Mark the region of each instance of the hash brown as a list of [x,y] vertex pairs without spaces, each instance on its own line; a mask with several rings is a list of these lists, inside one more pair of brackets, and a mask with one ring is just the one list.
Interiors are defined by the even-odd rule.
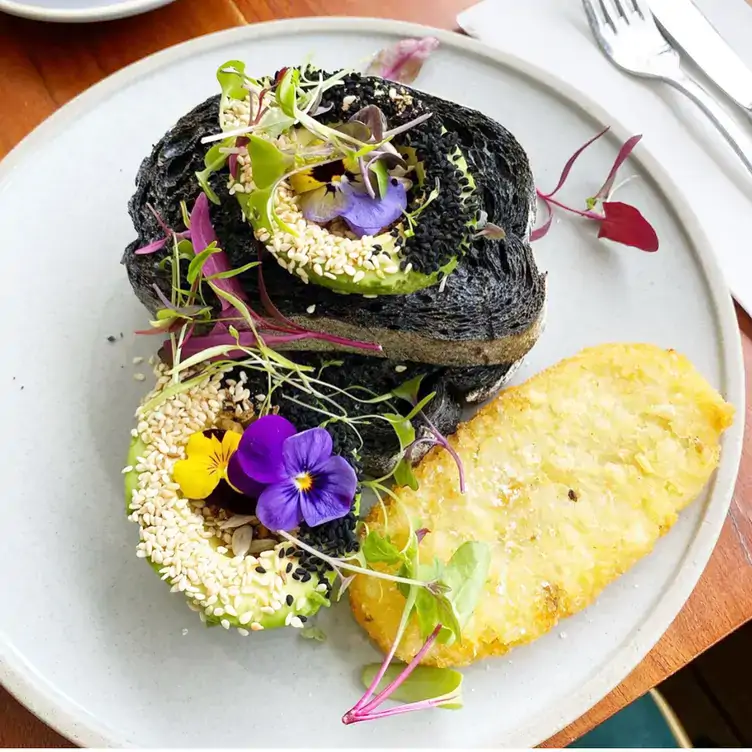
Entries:
[[[698,496],[719,462],[721,433],[732,424],[734,411],[686,358],[678,353],[643,344],[609,344],[588,349],[505,391],[448,439],[461,456],[466,474],[466,494],[460,494],[457,467],[448,453],[436,446],[416,469],[419,490],[395,489],[402,503],[387,502],[388,532],[397,545],[405,542],[408,516],[430,530],[420,545],[421,561],[447,560],[463,541],[487,541],[492,553],[488,582],[475,612],[463,631],[463,642],[433,647],[423,663],[439,666],[461,666],[531,641],[550,630],[560,619],[586,608],[610,582],[634,565],[676,521],[680,511]],[[384,652],[391,646],[405,601],[395,586],[383,580],[359,575],[350,586],[350,600],[356,619]],[[408,661],[423,644],[415,624],[410,625],[396,655]],[[384,511],[376,504],[367,520],[369,528],[385,533]]]

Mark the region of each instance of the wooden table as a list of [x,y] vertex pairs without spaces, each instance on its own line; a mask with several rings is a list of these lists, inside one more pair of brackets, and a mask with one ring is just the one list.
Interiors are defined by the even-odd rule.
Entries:
[[[456,12],[472,4],[473,0],[282,0],[179,0],[170,6],[139,17],[95,25],[48,25],[0,15],[0,158],[40,122],[80,92],[116,70],[151,53],[188,39],[232,26],[287,17],[318,15],[378,15],[454,29]],[[744,456],[732,508],[715,552],[696,590],[664,637],[632,674],[614,691],[588,713],[547,742],[547,746],[564,746],[651,688],[752,617],[752,419],[752,406],[748,406]],[[0,746],[55,747],[71,745],[28,712],[0,688]],[[743,335],[748,394],[752,394],[752,321],[739,309],[738,316]]]

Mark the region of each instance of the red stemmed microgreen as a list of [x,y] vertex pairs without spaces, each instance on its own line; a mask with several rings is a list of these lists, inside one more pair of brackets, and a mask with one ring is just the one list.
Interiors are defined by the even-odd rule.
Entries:
[[[195,303],[201,281],[207,282],[220,301],[220,313],[209,333],[182,338],[181,355],[188,357],[196,356],[208,349],[224,357],[239,357],[246,354],[242,348],[273,347],[304,339],[322,340],[336,345],[369,351],[381,351],[381,346],[377,343],[363,342],[303,328],[282,315],[272,302],[266,290],[260,263],[255,261],[237,269],[232,268],[224,251],[218,247],[216,235],[210,219],[209,200],[202,191],[196,200],[190,215],[191,248],[193,256],[186,275],[191,288],[187,301],[170,301],[159,290],[158,297],[165,307],[157,315],[157,321],[152,324],[153,332],[147,329],[144,333],[169,333],[174,335],[181,327],[191,322],[193,313],[206,313],[209,309]],[[258,266],[261,303],[270,316],[266,318],[252,309],[237,275]],[[179,280],[173,279],[173,294],[180,297]],[[175,244],[185,234],[171,233]]]
[[547,217],[543,224],[533,230],[531,240],[535,241],[545,236],[552,225],[554,206],[589,220],[597,222],[599,226],[598,237],[607,239],[648,252],[657,251],[659,246],[658,238],[654,229],[637,208],[625,203],[610,200],[614,192],[614,185],[618,170],[630,155],[641,139],[641,135],[631,136],[621,147],[605,181],[599,190],[585,202],[587,208],[579,209],[569,206],[554,197],[564,185],[575,162],[585,150],[608,131],[610,127],[606,127],[573,153],[565,164],[556,187],[547,194],[536,188],[537,195],[545,206]]
[[[448,644],[461,639],[461,631],[474,611],[486,581],[490,562],[490,552],[486,544],[468,541],[459,547],[445,566],[436,559],[429,565],[419,564],[419,544],[429,531],[423,528],[410,533],[408,544],[401,550],[386,536],[370,530],[363,543],[360,556],[370,565],[375,563],[399,566],[400,575],[422,580],[424,585],[398,586],[405,598],[405,605],[393,643],[382,664],[368,666],[362,673],[366,691],[358,701],[342,718],[344,724],[373,720],[436,707],[457,708],[462,706],[461,691],[462,675],[453,670],[419,666],[436,642]],[[391,665],[412,617],[425,642],[406,666]],[[399,705],[380,710],[380,706],[389,698],[406,701]]]

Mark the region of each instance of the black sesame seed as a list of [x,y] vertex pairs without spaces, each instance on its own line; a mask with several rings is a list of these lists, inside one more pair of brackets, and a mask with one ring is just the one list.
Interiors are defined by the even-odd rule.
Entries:
[[266,570],[265,568],[261,566],[257,566],[254,570],[260,574],[266,574]]
[[292,571],[293,567],[292,561],[291,563],[290,561],[287,565],[285,572],[288,574]]
[[287,557],[293,556],[297,549],[294,547],[288,547],[285,552]]
[[293,605],[294,599],[292,595],[288,594],[286,597],[286,603],[289,608]]
[[306,623],[308,619],[307,617],[303,615],[299,615],[299,618],[302,623]]
[[278,557],[281,559],[283,559],[285,555],[285,553],[284,549],[280,548],[278,552]]

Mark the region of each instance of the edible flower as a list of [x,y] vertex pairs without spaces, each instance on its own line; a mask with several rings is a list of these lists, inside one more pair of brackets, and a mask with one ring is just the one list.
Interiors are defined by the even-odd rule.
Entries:
[[241,440],[241,434],[234,431],[211,431],[193,433],[186,444],[186,458],[175,463],[173,470],[173,479],[179,486],[184,496],[190,499],[199,500],[206,499],[217,487],[221,480],[227,480],[227,471],[229,463]]
[[244,493],[258,497],[256,515],[264,526],[271,530],[294,530],[304,521],[311,527],[345,516],[350,510],[357,486],[357,477],[352,467],[343,457],[332,454],[332,438],[326,429],[316,428],[298,433],[292,423],[278,415],[267,415],[255,421],[244,431],[236,452],[231,457],[228,472],[228,481],[237,489]]

